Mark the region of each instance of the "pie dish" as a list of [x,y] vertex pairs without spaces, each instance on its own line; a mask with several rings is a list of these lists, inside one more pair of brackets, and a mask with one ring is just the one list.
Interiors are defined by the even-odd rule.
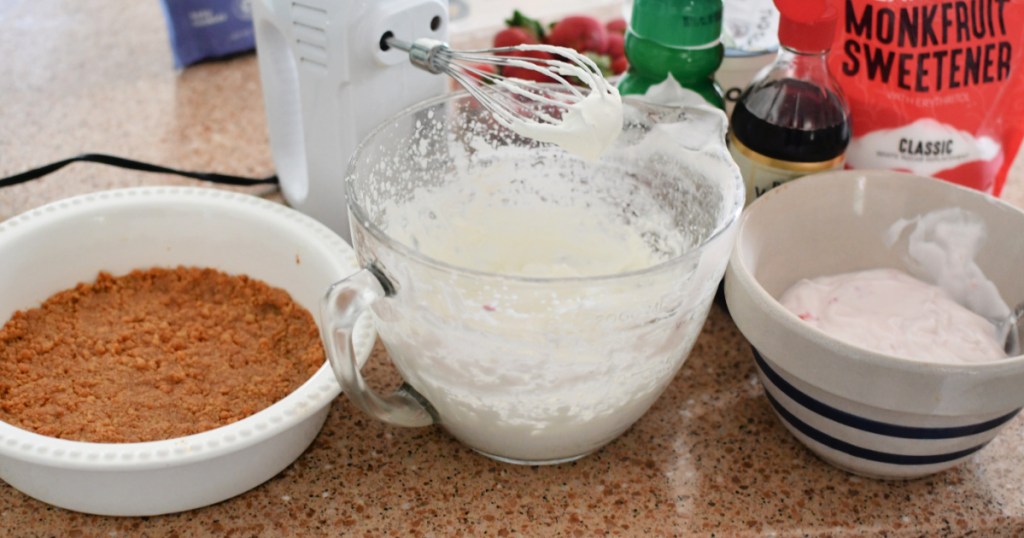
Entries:
[[[104,191],[56,201],[0,223],[0,323],[5,323],[15,311],[36,306],[55,292],[94,279],[101,270],[120,275],[136,268],[188,266],[212,267],[231,274],[244,274],[284,289],[319,322],[319,300],[330,284],[357,270],[356,259],[350,245],[324,225],[288,207],[253,196],[209,188],[147,187]],[[141,443],[87,443],[42,436],[0,421],[0,479],[28,495],[52,505],[93,514],[128,516],[155,515],[197,508],[236,496],[266,481],[291,464],[311,443],[325,423],[329,405],[341,391],[327,363],[292,393],[263,410],[231,424],[189,436]],[[369,318],[360,320],[354,340],[357,356],[365,362],[376,336]]]

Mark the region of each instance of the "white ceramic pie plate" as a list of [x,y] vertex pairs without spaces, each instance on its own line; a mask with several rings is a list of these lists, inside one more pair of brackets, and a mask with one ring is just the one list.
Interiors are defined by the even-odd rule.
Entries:
[[[93,280],[101,269],[120,275],[136,268],[188,266],[212,267],[233,274],[244,274],[284,289],[319,320],[319,301],[329,285],[358,269],[352,247],[322,224],[290,208],[255,197],[214,189],[158,187],[106,191],[57,201],[0,223],[0,324],[7,322],[16,310],[35,307],[55,292]],[[219,502],[256,487],[288,466],[308,447],[323,426],[331,402],[341,391],[326,362],[304,385],[277,403],[238,422],[202,433],[174,439],[140,443],[106,444],[68,441],[34,434],[0,421],[0,479],[35,499],[72,510],[103,515],[152,515],[187,510]],[[369,318],[362,319],[354,340],[360,361],[366,361],[376,336]]]

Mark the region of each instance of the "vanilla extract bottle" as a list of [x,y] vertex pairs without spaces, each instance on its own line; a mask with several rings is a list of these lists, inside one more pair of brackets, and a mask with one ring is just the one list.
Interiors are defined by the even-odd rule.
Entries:
[[742,93],[734,108],[730,121],[729,148],[739,167],[747,187],[747,204],[774,187],[807,174],[842,168],[851,133],[849,107],[838,83],[828,70],[827,57],[835,35],[838,12],[830,0],[774,0],[780,14],[778,35],[780,46],[775,61],[760,72]]

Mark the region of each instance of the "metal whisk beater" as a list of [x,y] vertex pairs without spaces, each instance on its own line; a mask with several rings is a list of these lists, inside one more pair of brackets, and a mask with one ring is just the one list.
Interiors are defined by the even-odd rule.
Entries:
[[[598,66],[589,58],[572,49],[545,45],[525,45],[459,51],[451,49],[446,43],[428,38],[418,39],[410,43],[388,35],[382,41],[382,45],[408,52],[411,62],[416,66],[434,74],[447,74],[464,88],[492,113],[497,120],[507,128],[517,123],[531,125],[558,125],[564,112],[587,97],[592,92],[612,93],[614,89],[604,78]],[[549,79],[550,84],[543,84],[499,74],[503,67],[516,67],[530,70]],[[547,53],[542,57],[534,57],[522,54],[532,52]],[[493,72],[480,66],[494,66]]]

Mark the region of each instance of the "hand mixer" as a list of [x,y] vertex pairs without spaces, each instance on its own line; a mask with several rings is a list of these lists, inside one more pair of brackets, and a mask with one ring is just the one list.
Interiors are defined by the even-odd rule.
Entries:
[[[504,125],[557,124],[561,111],[586,97],[585,91],[570,84],[570,77],[592,90],[608,88],[594,62],[566,48],[554,59],[547,60],[497,55],[531,48],[530,46],[458,52],[447,48],[448,6],[446,0],[252,0],[258,59],[272,153],[284,198],[293,207],[321,221],[345,238],[350,239],[343,179],[347,163],[357,144],[377,125],[394,114],[418,102],[444,93],[448,80],[433,75],[446,72],[476,96]],[[486,73],[475,64],[515,65],[544,74],[560,87],[558,91]],[[406,43],[393,36],[413,40]],[[405,45],[409,54],[400,53]]]

